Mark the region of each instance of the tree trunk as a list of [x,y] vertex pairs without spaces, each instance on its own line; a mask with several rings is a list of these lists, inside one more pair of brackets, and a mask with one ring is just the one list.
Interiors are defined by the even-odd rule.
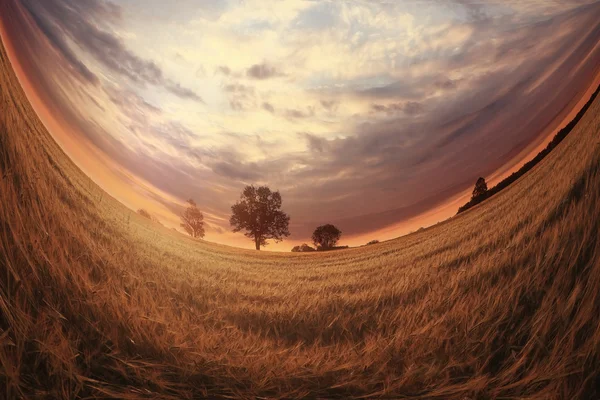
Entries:
[[255,244],[256,250],[260,250],[260,240],[259,238],[255,238]]

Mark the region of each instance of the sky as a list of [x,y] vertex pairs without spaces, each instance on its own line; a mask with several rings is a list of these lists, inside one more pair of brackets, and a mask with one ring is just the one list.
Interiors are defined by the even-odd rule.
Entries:
[[526,161],[576,113],[600,80],[600,2],[580,0],[479,1],[461,0],[364,1],[274,0],[183,0],[173,3],[156,0],[4,0],[0,2],[1,35],[25,91],[43,122],[71,159],[102,188],[131,209],[146,208],[168,227],[176,227],[186,199],[193,198],[206,216],[206,240],[250,248],[254,245],[241,234],[233,234],[229,225],[230,208],[246,184],[265,185],[281,192],[284,210],[291,216],[289,240],[266,250],[288,250],[295,244],[307,242],[316,225],[335,223],[344,233],[342,244],[358,245],[373,239],[389,239],[452,216],[466,200],[479,175],[494,183]]

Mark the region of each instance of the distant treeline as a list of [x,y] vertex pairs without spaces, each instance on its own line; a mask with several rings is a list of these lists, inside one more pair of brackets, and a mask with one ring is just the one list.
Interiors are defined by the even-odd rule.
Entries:
[[520,169],[501,181],[495,186],[481,194],[472,197],[470,201],[458,208],[458,214],[465,211],[486,199],[494,195],[507,187],[533,168],[538,163],[543,159],[569,134],[584,115],[600,92],[600,85],[596,90],[592,95],[589,100],[578,113],[575,118],[555,135],[551,142],[531,160],[524,164]]

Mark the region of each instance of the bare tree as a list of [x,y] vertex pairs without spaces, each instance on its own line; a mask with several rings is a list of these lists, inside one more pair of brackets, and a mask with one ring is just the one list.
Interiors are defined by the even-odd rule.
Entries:
[[205,235],[204,222],[204,218],[202,212],[198,208],[194,200],[192,199],[187,200],[188,206],[181,216],[181,226],[188,234],[194,238],[203,238]]

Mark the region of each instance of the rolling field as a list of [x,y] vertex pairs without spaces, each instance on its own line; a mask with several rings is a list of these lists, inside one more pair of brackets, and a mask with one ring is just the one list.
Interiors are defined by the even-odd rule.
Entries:
[[318,397],[356,398],[361,397],[467,399],[508,398],[600,398],[600,102],[598,98],[570,135],[528,174],[490,200],[446,222],[402,238],[370,246],[327,253],[261,253],[192,240],[153,223],[122,206],[88,179],[61,151],[36,116],[14,76],[4,49],[0,53],[0,398],[87,398]]

